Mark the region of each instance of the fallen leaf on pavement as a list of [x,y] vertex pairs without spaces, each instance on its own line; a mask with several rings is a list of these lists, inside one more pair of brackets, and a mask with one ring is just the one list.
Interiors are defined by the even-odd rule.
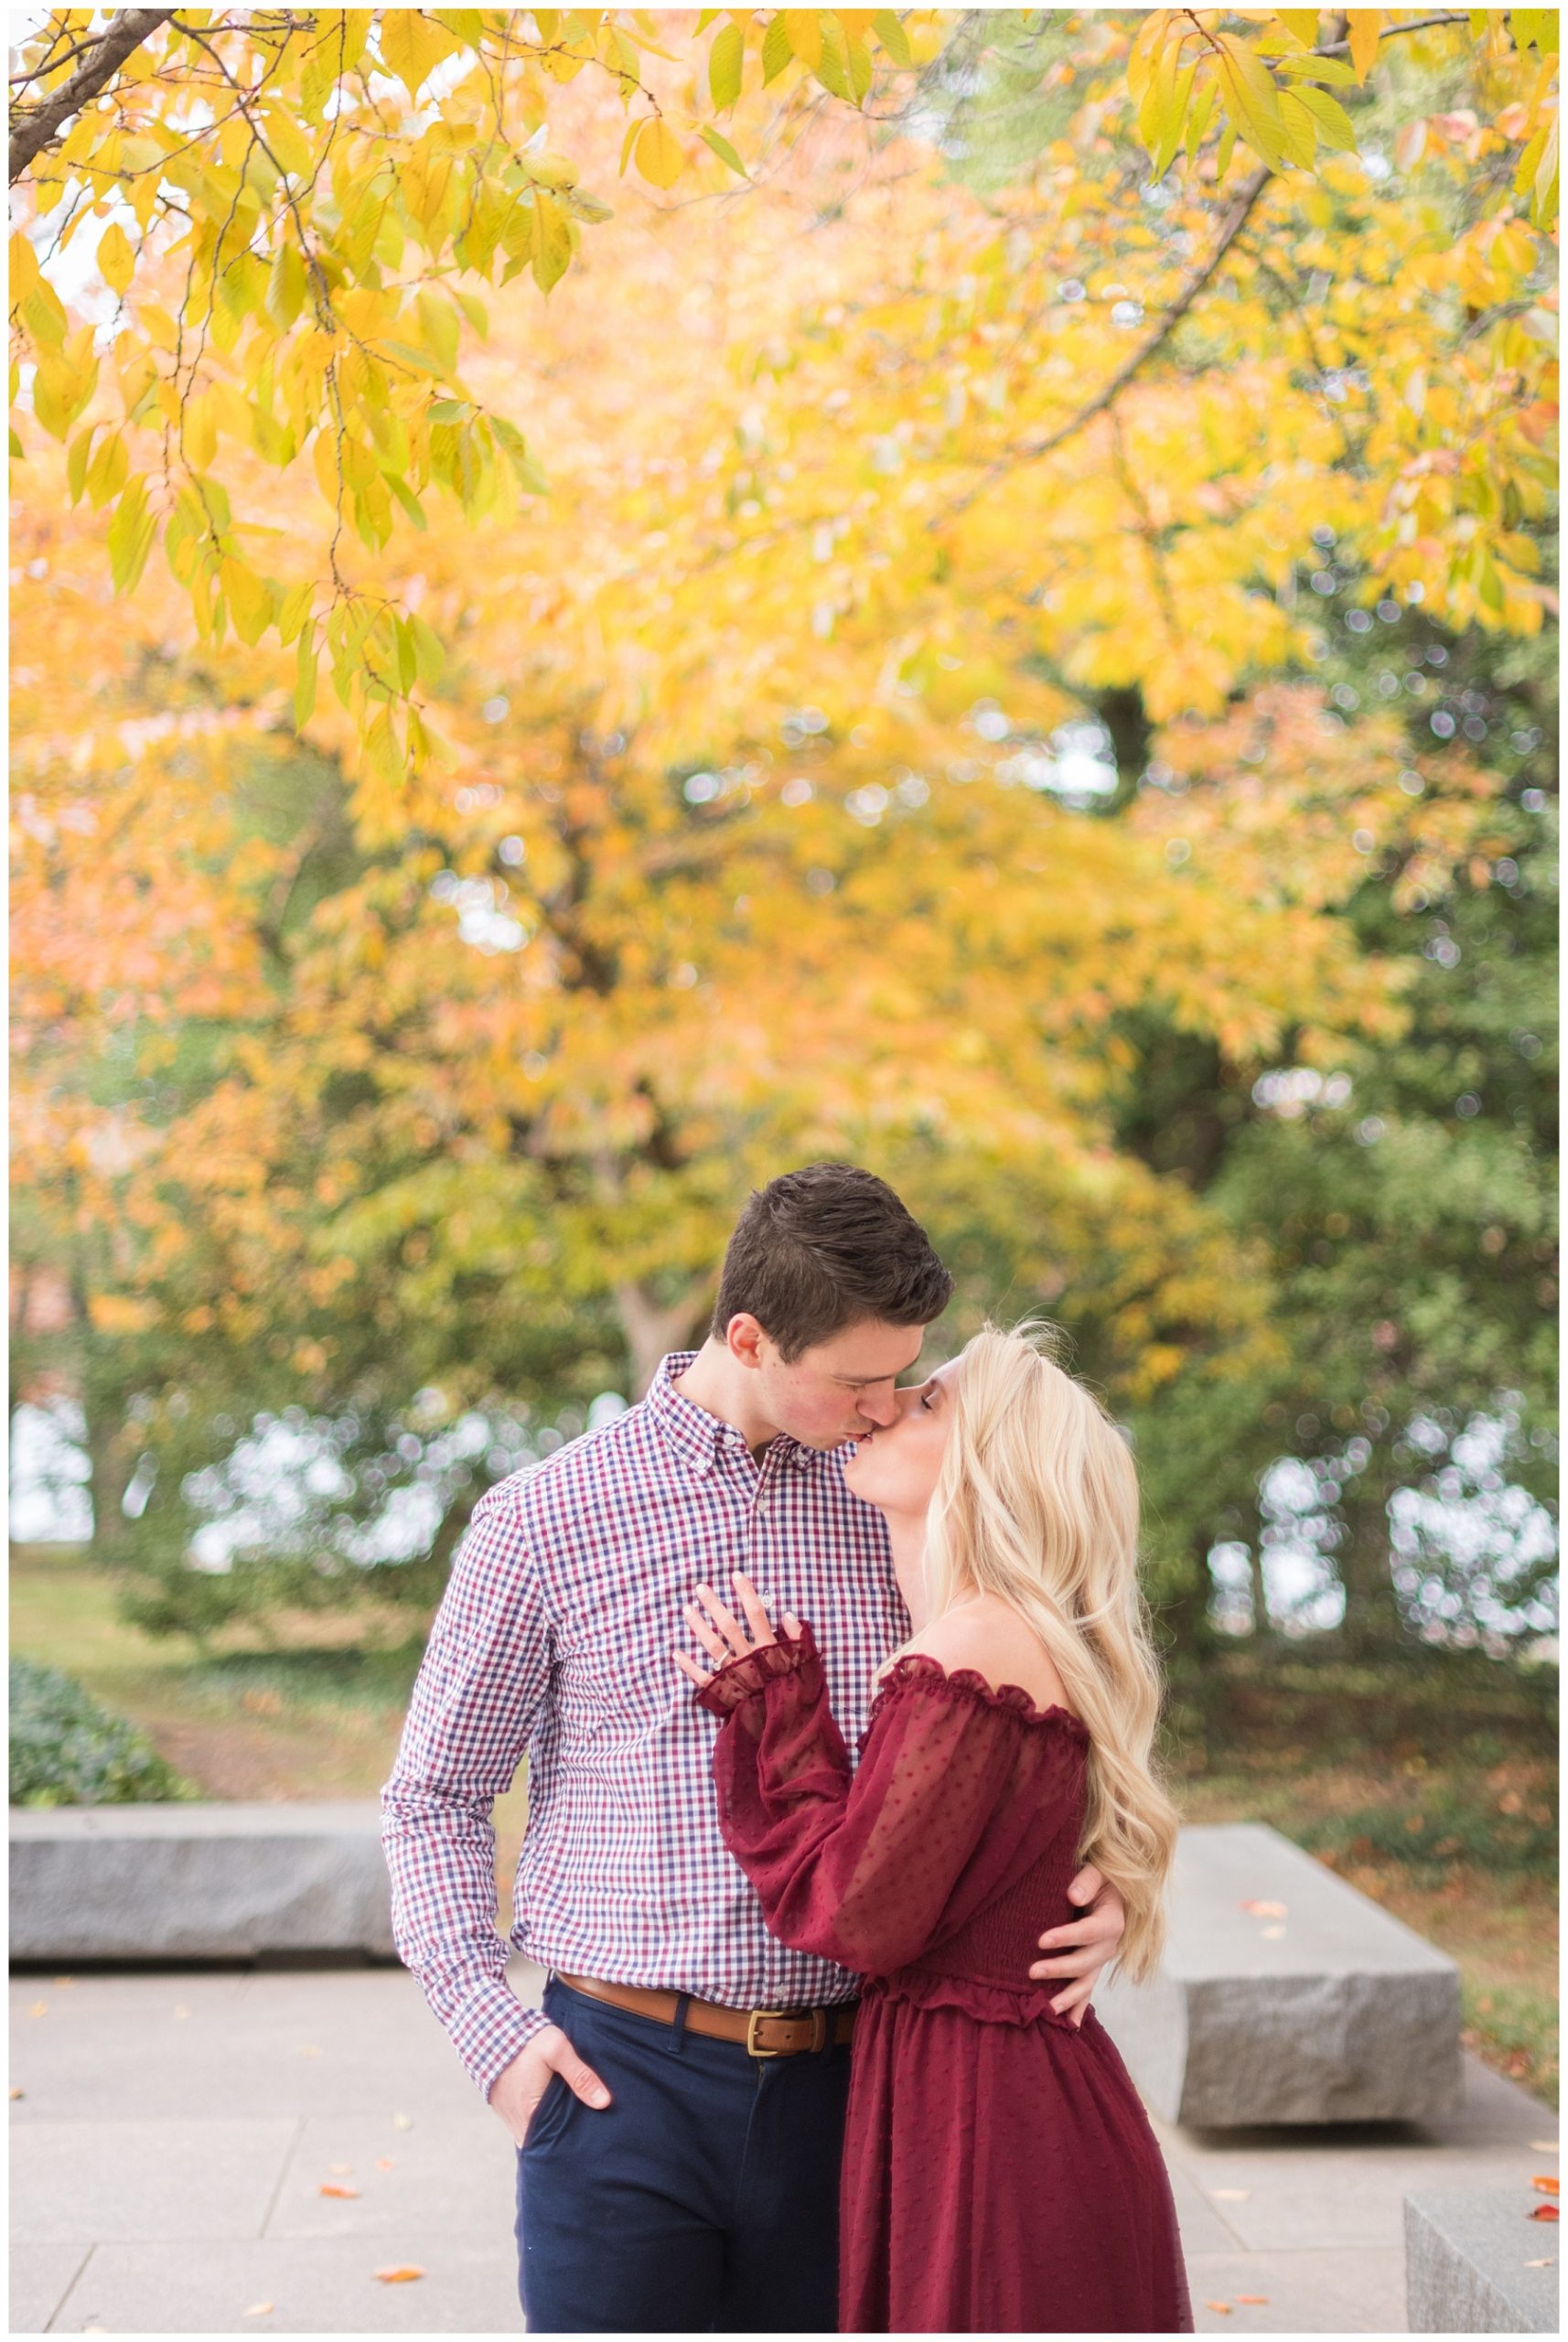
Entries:
[[21,2100],[26,2096],[23,2089],[13,2085],[9,2090],[9,2100]]
[[1537,2140],[1530,2143],[1532,2152],[1546,2153],[1558,2153],[1560,2143],[1555,2140]]
[[33,2017],[40,2017],[48,2013],[48,2005],[47,2002],[38,2002],[30,2005],[29,2015]]
[[1263,1928],[1261,1931],[1262,1937],[1266,1939],[1275,1939],[1284,1938],[1287,1928],[1282,1924],[1273,1924]]
[[70,1975],[54,1977],[53,1982],[57,1989],[70,1989],[73,1984],[75,1981]]
[[374,2273],[379,2281],[387,2283],[400,2283],[416,2281],[423,2278],[424,2272],[422,2268],[413,2265],[395,2265],[379,2270]]
[[1288,1906],[1276,1901],[1251,1899],[1242,1901],[1239,1907],[1251,1916],[1271,1918],[1282,1918],[1288,1916]]
[[360,2190],[336,2183],[328,2183],[320,2186],[318,2192],[321,2197],[341,2199],[353,2199],[359,2197]]
[[1527,2260],[1524,2264],[1527,2268],[1538,2269],[1556,2265],[1556,2256],[1548,2256],[1541,2258]]
[[1560,2217],[1559,2209],[1556,2205],[1543,2203],[1533,2208],[1526,2217],[1533,2220],[1550,2222],[1557,2222]]
[[335,2162],[329,2165],[329,2170],[334,2175],[340,2176],[349,2175],[352,2171],[353,2167],[351,2164],[345,2162]]
[[1244,2201],[1250,2199],[1251,2190],[1234,2189],[1216,2189],[1209,2192],[1214,2200],[1228,2201]]
[[1560,2182],[1556,2175],[1537,2175],[1532,2176],[1531,2185],[1538,2191],[1550,2196],[1557,2196],[1560,2191]]
[[247,2317],[258,2317],[273,2314],[275,2305],[271,2300],[248,2306],[242,2314]]
[[1251,2305],[1266,2305],[1270,2300],[1268,2296],[1248,2294],[1240,2294],[1236,2298],[1238,2304]]
[[1204,2306],[1212,2311],[1228,2315],[1231,2314],[1231,2305],[1227,2302],[1217,2300],[1206,2300]]
[[403,2131],[411,2130],[413,2126],[413,2118],[402,2112],[395,2112],[392,2118],[393,2127]]
[[375,2167],[379,2170],[389,2170],[394,2167],[393,2159],[388,2156],[383,2156],[376,2159]]

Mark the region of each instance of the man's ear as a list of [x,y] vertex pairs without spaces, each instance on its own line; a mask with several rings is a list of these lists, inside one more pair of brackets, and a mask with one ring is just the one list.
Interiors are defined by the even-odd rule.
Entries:
[[763,1364],[762,1348],[768,1338],[758,1321],[748,1313],[741,1312],[732,1316],[725,1330],[725,1344],[731,1355],[742,1365],[755,1370]]

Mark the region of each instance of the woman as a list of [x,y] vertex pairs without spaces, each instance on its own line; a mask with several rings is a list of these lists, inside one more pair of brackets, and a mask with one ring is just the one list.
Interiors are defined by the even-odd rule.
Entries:
[[1051,1987],[1018,1986],[1047,1902],[1067,1913],[1066,1883],[1090,1859],[1120,1888],[1128,1914],[1122,1957],[1135,1976],[1155,1961],[1176,1820],[1149,1765],[1160,1691],[1136,1578],[1137,1488],[1127,1446],[1094,1401],[1046,1354],[1039,1328],[987,1329],[919,1389],[901,1393],[897,1422],[860,1442],[846,1474],[854,1491],[884,1512],[914,1634],[886,1665],[854,1770],[832,1714],[810,1627],[785,1613],[779,1637],[754,1586],[736,1577],[746,1628],[708,1586],[684,1615],[716,1671],[674,1656],[722,1724],[714,1756],[722,1830],[780,1939],[864,1972],[841,2186],[841,2327],[847,2332],[1187,2331],[1192,2322],[1168,2180],[1152,2132],[1119,2055],[1090,2009],[1077,2022],[1050,2009]]

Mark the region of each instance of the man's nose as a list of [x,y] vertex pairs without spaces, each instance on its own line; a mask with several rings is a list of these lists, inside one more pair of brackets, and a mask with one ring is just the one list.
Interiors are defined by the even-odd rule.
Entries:
[[865,1390],[857,1397],[857,1411],[866,1420],[876,1426],[886,1428],[897,1421],[899,1413],[896,1392],[890,1385],[886,1391]]

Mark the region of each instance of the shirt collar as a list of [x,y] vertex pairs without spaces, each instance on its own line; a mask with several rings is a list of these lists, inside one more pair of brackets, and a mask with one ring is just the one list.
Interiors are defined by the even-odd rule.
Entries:
[[[700,1474],[710,1472],[725,1454],[743,1456],[748,1454],[746,1443],[739,1429],[717,1417],[673,1388],[674,1381],[693,1363],[699,1352],[690,1350],[670,1353],[660,1360],[643,1400],[666,1441]],[[805,1468],[821,1454],[782,1434],[771,1445],[780,1452],[780,1461],[795,1468]]]

